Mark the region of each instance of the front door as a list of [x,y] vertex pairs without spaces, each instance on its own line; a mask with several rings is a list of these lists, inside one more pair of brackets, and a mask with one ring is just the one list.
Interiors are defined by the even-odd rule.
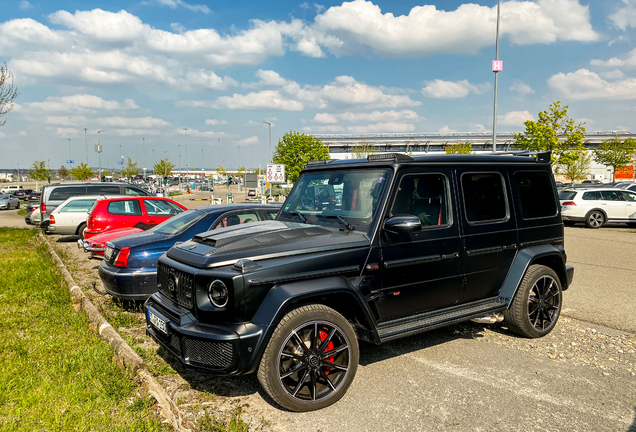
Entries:
[[459,233],[451,198],[451,170],[441,169],[406,171],[397,181],[398,189],[391,194],[394,198],[390,203],[389,210],[385,218],[401,215],[411,215],[418,216],[422,224],[422,229],[419,233],[411,235],[395,235],[384,232],[380,235],[382,283],[380,300],[377,304],[382,321],[431,310],[451,306],[458,302],[461,285],[461,272],[460,257],[461,247]]

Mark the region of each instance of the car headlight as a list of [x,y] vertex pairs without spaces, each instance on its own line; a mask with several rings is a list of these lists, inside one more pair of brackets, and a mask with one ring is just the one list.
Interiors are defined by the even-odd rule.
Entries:
[[220,308],[224,307],[227,305],[229,297],[228,294],[228,290],[225,284],[221,281],[217,279],[210,283],[208,287],[208,296],[213,305]]

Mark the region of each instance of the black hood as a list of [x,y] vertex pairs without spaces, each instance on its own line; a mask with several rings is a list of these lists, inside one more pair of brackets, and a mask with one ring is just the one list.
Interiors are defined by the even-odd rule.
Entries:
[[369,247],[369,241],[364,233],[353,231],[344,231],[339,229],[301,223],[274,221],[264,221],[220,229],[199,234],[191,240],[175,246],[168,251],[168,256],[179,261],[190,263],[202,268],[223,265],[230,265],[239,259],[247,259],[255,261],[286,256],[328,251],[336,251],[349,248]]

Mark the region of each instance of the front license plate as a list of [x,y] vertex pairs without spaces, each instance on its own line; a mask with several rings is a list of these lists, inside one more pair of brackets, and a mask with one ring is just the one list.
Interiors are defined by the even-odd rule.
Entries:
[[167,322],[160,318],[150,311],[148,311],[148,314],[149,320],[154,327],[158,330],[167,335],[168,335],[168,327]]
[[109,261],[111,257],[113,252],[113,248],[109,246],[106,250],[104,254],[104,257],[106,261]]

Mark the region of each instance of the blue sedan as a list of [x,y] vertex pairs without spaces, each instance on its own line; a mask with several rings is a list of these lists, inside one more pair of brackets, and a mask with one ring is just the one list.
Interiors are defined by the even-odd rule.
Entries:
[[228,204],[199,207],[179,214],[148,230],[119,238],[107,243],[107,249],[98,271],[106,291],[115,298],[126,300],[144,300],[157,290],[157,259],[177,242],[189,240],[199,233],[228,226],[275,219],[280,208],[269,205]]

